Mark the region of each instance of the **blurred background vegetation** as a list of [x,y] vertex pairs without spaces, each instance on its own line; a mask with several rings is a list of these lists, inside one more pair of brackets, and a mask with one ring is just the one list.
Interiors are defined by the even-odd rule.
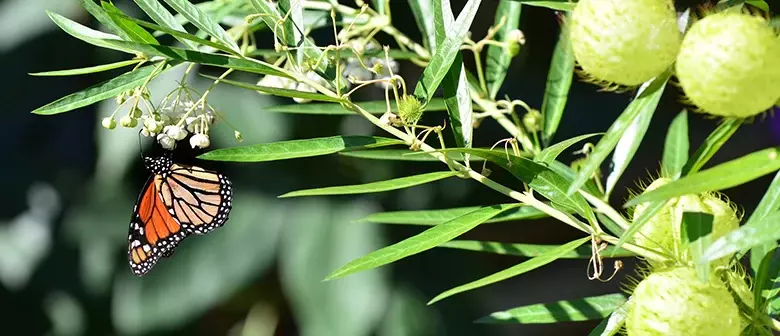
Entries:
[[[116,108],[112,100],[60,115],[46,117],[28,113],[53,100],[115,76],[119,71],[75,77],[31,77],[27,73],[89,66],[122,60],[125,55],[85,44],[61,32],[46,16],[47,9],[94,28],[101,28],[74,0],[0,0],[0,61],[4,78],[0,95],[5,106],[0,140],[5,146],[0,213],[0,321],[5,335],[315,335],[319,336],[484,335],[585,335],[599,321],[542,325],[480,325],[472,321],[493,312],[523,305],[616,292],[636,264],[627,259],[625,268],[610,282],[586,280],[587,260],[561,260],[523,276],[426,306],[428,300],[442,291],[516,264],[519,258],[437,248],[385,267],[329,282],[321,282],[330,271],[359,256],[423,230],[419,227],[385,226],[355,221],[375,211],[432,209],[508,202],[506,198],[471,181],[454,179],[383,194],[319,198],[279,199],[275,196],[296,189],[367,182],[429,171],[437,164],[370,161],[336,155],[270,163],[216,165],[235,182],[235,202],[228,225],[212,234],[188,240],[144,278],[136,278],[128,267],[125,254],[128,223],[135,198],[148,174],[140,161],[137,130],[101,128],[98,121]],[[345,134],[375,134],[372,125],[357,116],[331,117],[265,113],[266,106],[293,102],[229,86],[219,86],[209,99],[244,134],[244,144]],[[525,6],[520,23],[527,42],[513,64],[502,93],[540,108],[550,59],[559,28],[553,11]],[[580,134],[604,131],[630,100],[632,95],[599,92],[595,86],[575,81],[556,141]],[[580,236],[575,230],[549,219],[484,225],[460,238],[556,245]],[[671,118],[684,107],[678,103],[679,92],[667,90],[642,147],[623,180],[639,182],[657,174],[664,134]],[[742,128],[710,163],[715,164],[780,141],[780,123],[770,115]],[[750,213],[772,176],[768,176],[725,193]],[[394,20],[403,32],[420,40],[405,1],[392,1]],[[475,131],[475,146],[489,146],[505,136],[498,126],[487,120]],[[483,1],[471,35],[483,36],[493,19],[497,1]],[[692,114],[691,139],[694,149],[718,122]],[[170,92],[185,68],[181,67],[152,82],[152,95]],[[219,124],[211,147],[235,146],[231,129]],[[414,84],[420,69],[402,61],[401,75]],[[115,0],[115,4],[131,15],[143,17],[129,0]],[[426,113],[424,124],[442,124],[445,112]],[[202,90],[210,82],[198,76],[190,76],[191,83]],[[613,199],[623,200],[634,183],[625,183]],[[382,91],[363,93],[361,99],[382,99]],[[325,32],[313,35],[320,44],[332,38]],[[258,35],[272,49],[270,33]],[[560,158],[569,162],[579,157],[569,152]],[[456,14],[464,1],[453,1]],[[199,68],[199,72],[214,73],[213,69]]]

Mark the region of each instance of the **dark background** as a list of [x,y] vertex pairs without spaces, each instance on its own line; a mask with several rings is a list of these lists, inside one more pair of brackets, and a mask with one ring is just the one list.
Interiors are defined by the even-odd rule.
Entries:
[[[509,202],[507,198],[475,182],[455,178],[399,191],[371,195],[277,200],[278,195],[297,189],[366,182],[443,169],[439,164],[368,161],[336,155],[268,163],[211,165],[229,175],[235,184],[235,202],[229,225],[207,236],[184,241],[173,258],[161,261],[144,279],[132,276],[125,259],[127,226],[136,196],[148,174],[140,162],[137,129],[104,130],[98,123],[116,107],[112,100],[55,116],[33,115],[30,111],[60,97],[117,75],[119,71],[72,77],[31,77],[30,72],[84,67],[127,59],[127,55],[94,47],[61,32],[46,16],[47,9],[94,28],[100,27],[74,0],[1,0],[0,5],[0,61],[4,78],[0,97],[5,106],[0,134],[4,147],[0,205],[0,318],[4,335],[104,335],[119,334],[180,335],[585,335],[598,321],[544,325],[479,325],[471,322],[490,313],[523,305],[618,292],[626,275],[633,274],[634,263],[626,259],[626,267],[610,282],[589,281],[586,276],[587,260],[564,260],[500,283],[452,297],[428,307],[424,303],[442,291],[507,268],[526,259],[436,248],[388,266],[330,282],[320,282],[330,271],[359,256],[422,231],[420,227],[386,226],[355,221],[376,211],[431,209]],[[208,100],[243,132],[246,144],[346,134],[371,134],[377,130],[357,116],[329,117],[272,114],[262,110],[266,106],[293,102],[221,85]],[[559,28],[553,11],[525,6],[520,24],[528,42],[512,65],[502,93],[540,109],[550,59]],[[575,80],[556,142],[580,134],[605,131],[634,95],[599,92],[597,87]],[[664,135],[671,120],[682,108],[679,89],[668,86],[641,147],[611,199],[616,206],[628,197],[627,189],[658,174]],[[579,237],[581,233],[550,219],[484,225],[460,238],[557,245]],[[769,115],[742,127],[708,165],[728,160],[778,142],[777,122]],[[724,192],[749,213],[761,197],[772,176]],[[692,152],[717,124],[718,120],[689,114]],[[394,1],[392,10],[396,24],[404,32],[421,42],[405,1]],[[475,132],[476,146],[489,146],[507,135],[494,121],[486,120]],[[482,37],[493,20],[496,1],[484,1],[472,29],[472,37]],[[222,124],[216,127],[211,148],[235,146],[231,130]],[[154,80],[153,97],[171,90],[179,73]],[[421,69],[402,61],[401,74],[414,86]],[[441,124],[447,114],[439,111],[425,115],[422,124]],[[143,16],[129,0],[114,2],[135,16]],[[381,92],[368,90],[361,99],[381,99]],[[192,85],[202,90],[209,82],[193,76]],[[326,32],[314,34],[320,44],[330,38]],[[560,158],[567,162],[578,158],[568,150]],[[271,36],[260,34],[258,38],[270,47]],[[252,81],[257,77],[240,75],[233,79]],[[494,168],[497,179],[511,180]],[[464,2],[453,1],[456,14]],[[220,70],[198,68],[198,72],[213,73]]]

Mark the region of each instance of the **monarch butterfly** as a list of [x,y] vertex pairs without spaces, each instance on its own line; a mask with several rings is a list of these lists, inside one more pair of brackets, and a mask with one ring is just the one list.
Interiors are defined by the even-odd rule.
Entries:
[[195,166],[176,163],[167,155],[156,157],[144,157],[145,166],[152,174],[146,182],[134,207],[129,230],[127,255],[131,269],[139,277],[144,275],[156,264],[160,257],[170,257],[180,242],[191,234],[204,235],[223,225],[227,220],[232,207],[232,186],[230,180],[222,174]]

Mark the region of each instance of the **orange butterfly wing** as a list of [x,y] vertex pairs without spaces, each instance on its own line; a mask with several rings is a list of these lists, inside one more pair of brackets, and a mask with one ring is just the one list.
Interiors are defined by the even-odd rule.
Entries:
[[191,234],[206,234],[223,225],[227,221],[232,205],[232,184],[224,175],[197,167],[171,163],[166,165],[161,158],[158,162],[165,167],[159,174],[154,175],[147,181],[135,206],[130,227],[128,251],[128,258],[131,268],[136,275],[141,276],[147,273],[160,258],[171,256],[179,242]]

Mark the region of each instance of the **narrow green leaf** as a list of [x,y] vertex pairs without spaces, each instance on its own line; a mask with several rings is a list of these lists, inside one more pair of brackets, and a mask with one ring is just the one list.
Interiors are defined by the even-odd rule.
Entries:
[[[417,53],[410,51],[406,51],[395,49],[389,49],[389,57],[398,60],[407,60],[420,57]],[[258,49],[247,54],[248,56],[255,57],[266,57],[277,58],[287,54],[283,52],[278,52],[272,49]],[[375,57],[384,57],[384,50],[380,49],[371,49],[369,50],[365,50],[362,56],[366,58]],[[351,49],[344,49],[340,54],[341,59],[345,59],[357,56],[355,54]],[[329,55],[334,57],[337,55]]]
[[[504,81],[513,57],[508,48],[490,44],[487,49],[486,68],[485,73],[488,91],[491,98],[495,99]],[[509,35],[511,31],[518,29],[521,13],[521,3],[507,0],[501,0],[497,8],[494,21],[494,27],[501,25],[495,36],[495,41],[509,41]],[[523,47],[519,43],[517,47]],[[511,40],[510,43],[516,43]]]
[[[765,217],[769,214],[780,209],[780,172],[775,175],[775,176],[761,200],[745,224],[745,226],[751,226]],[[758,245],[751,249],[751,256],[750,258],[752,270],[756,273],[763,258],[770,250],[774,248],[774,244],[765,244],[763,245]]]
[[[306,59],[313,60],[319,60],[319,64],[315,70],[316,73],[329,82],[344,88],[342,81],[335,83],[336,77],[335,64],[329,61],[328,57],[323,57],[323,51],[309,38],[304,37],[302,45],[303,51]],[[272,29],[276,28],[275,33],[276,37],[281,40],[280,43],[287,45],[295,45],[294,42],[287,41],[281,31],[278,27],[278,22],[284,22],[290,18],[285,19],[277,10],[273,3],[266,0],[250,0],[252,5],[259,14],[263,14],[260,18]],[[302,29],[305,27],[298,27]]]
[[208,16],[187,0],[163,0],[177,12],[189,20],[194,25],[228,47],[236,53],[240,53],[240,49],[236,43],[219,24],[215,22]]
[[700,262],[710,262],[719,258],[733,254],[741,250],[746,250],[759,245],[770,243],[780,240],[780,225],[777,224],[780,222],[780,210],[765,217],[751,226],[743,226],[715,240],[705,251]]
[[[407,149],[381,149],[377,150],[366,150],[343,152],[338,154],[345,156],[365,159],[384,160],[406,161],[427,162],[437,162],[442,163],[439,159],[430,155],[410,155],[418,153]],[[454,160],[460,161],[464,160],[464,156],[459,153],[449,153],[447,156]],[[470,156],[470,161],[485,161],[482,158],[474,156]]]
[[571,11],[575,9],[576,3],[569,0],[551,0],[546,1],[530,0],[510,0],[512,1],[519,2],[526,5],[532,6],[543,7],[555,10],[566,11]]
[[555,205],[557,205],[567,211],[575,212],[586,218],[591,222],[595,221],[595,216],[590,206],[587,202],[579,193],[572,195],[566,193],[567,188],[570,184],[570,181],[541,164],[525,158],[512,155],[508,155],[499,151],[492,151],[481,149],[462,149],[449,149],[441,150],[441,152],[459,152],[477,155],[504,168],[516,177],[527,184],[534,190],[551,201]]
[[108,15],[104,9],[93,0],[80,0],[82,7],[102,24],[108,28],[112,32],[116,34],[123,39],[133,41],[132,37],[115,23]]
[[35,73],[31,73],[28,75],[37,76],[68,76],[95,73],[106,71],[128,66],[130,65],[137,64],[143,60],[137,59],[132,59],[134,60],[129,60],[112,63],[89,67],[74,69],[61,70],[40,72]]
[[124,19],[125,15],[116,7],[109,2],[101,1],[101,4],[106,13],[115,24],[125,33],[129,40],[137,43],[154,44],[160,45],[154,36],[134,22],[129,20]]
[[[277,96],[292,98],[302,98],[316,101],[333,102],[341,102],[341,99],[314,92],[300,91],[294,89],[290,89],[273,87],[263,86],[237,81],[223,79],[219,79],[220,83],[224,83],[230,85],[261,92]],[[214,80],[218,80],[218,77],[203,75],[201,76]]]
[[682,176],[690,175],[700,170],[709,160],[725,143],[738,129],[741,125],[743,121],[742,119],[727,119],[721,124],[707,137],[703,143],[686,163],[682,170]]
[[[397,211],[375,213],[360,220],[374,223],[420,225],[433,226],[442,224],[464,215],[482,208],[478,206],[468,207],[435,210]],[[517,206],[503,212],[484,222],[487,223],[494,223],[521,220],[537,219],[547,217],[546,214],[530,206]],[[511,204],[502,204],[501,207],[509,207]]]
[[[175,31],[189,35],[185,29],[165,7],[156,0],[134,0],[137,5],[155,22],[159,25]],[[173,36],[187,47],[191,49],[197,49],[197,45],[188,39],[185,39],[180,36],[178,36],[171,34]]]
[[564,112],[574,74],[575,64],[575,59],[572,51],[567,29],[564,22],[561,26],[558,41],[556,44],[548,73],[545,91],[542,104],[543,126],[542,138],[545,144],[549,144],[552,140],[557,130]]
[[602,163],[614,148],[618,142],[624,135],[626,131],[638,116],[644,113],[648,110],[654,111],[663,93],[670,75],[668,71],[649,82],[644,84],[637,96],[611,126],[589,155],[582,167],[578,173],[577,177],[568,189],[569,194],[575,193],[583,184],[587,182],[600,167]]
[[656,101],[642,109],[634,119],[618,141],[614,148],[614,152],[612,156],[612,169],[607,176],[605,194],[610,196],[619,179],[625,171],[636,153],[647,131],[659,100],[662,93],[658,93]]
[[154,70],[156,66],[145,66],[138,69],[131,71],[78,92],[68,95],[48,104],[36,109],[32,113],[43,115],[49,115],[61,113],[73,110],[82,107],[87,106],[100,101],[114,97],[121,93],[141,85],[150,76]]
[[415,96],[426,104],[432,97],[441,82],[448,72],[467,34],[481,2],[481,0],[469,0],[466,4],[453,25],[452,32],[436,50],[434,55],[424,70],[422,76],[418,82],[414,92]]
[[778,155],[779,147],[757,151],[691,175],[689,175],[637,196],[626,203],[626,207],[649,201],[664,200],[684,195],[721,190],[743,184],[780,169],[780,159]]
[[[284,21],[281,26],[283,28],[280,33],[284,35],[283,41],[285,41],[287,46],[291,48],[297,48],[303,44],[302,40],[303,36],[300,29],[303,29],[303,7],[302,0],[279,0],[277,3],[277,7],[282,17],[287,17],[287,20]],[[296,64],[302,64],[304,52],[297,49],[293,53],[295,56]]]
[[763,294],[764,290],[772,289],[774,282],[778,281],[778,276],[780,276],[780,259],[778,256],[777,243],[760,259],[759,267],[757,267],[753,284],[753,292],[754,298],[753,307],[762,307],[767,300]]
[[662,176],[670,178],[678,178],[681,174],[686,161],[689,159],[689,151],[688,124],[687,111],[683,110],[673,120],[668,130],[665,141],[662,163]]
[[475,323],[509,323],[530,324],[553,323],[577,321],[583,321],[604,318],[626,302],[625,297],[621,294],[616,293],[573,300],[565,300],[551,303],[535,304],[492,313],[488,316],[478,319]]
[[714,216],[708,213],[690,212],[685,211],[682,215],[682,226],[681,230],[682,242],[687,248],[696,264],[697,275],[702,282],[707,282],[709,278],[709,262],[701,259],[702,254],[711,243],[711,235]]
[[317,156],[331,154],[346,150],[372,148],[395,145],[404,143],[399,140],[379,137],[363,136],[335,136],[331,137],[284,141],[263,144],[217,149],[198,156],[199,159],[218,161],[247,162],[261,162]]
[[289,192],[278,197],[283,198],[307,196],[338,195],[356,194],[375,193],[396,190],[424,184],[456,176],[458,172],[447,171],[443,172],[435,172],[409,176],[387,180],[361,184],[308,189]]
[[238,70],[247,72],[284,77],[287,79],[288,75],[272,65],[262,61],[246,58],[242,58],[226,55],[201,52],[193,50],[156,45],[141,44],[116,40],[102,40],[109,45],[127,49],[142,53],[148,56],[159,56],[174,60],[196,63],[202,65],[207,65]]
[[[536,257],[545,254],[559,246],[555,245],[520,244],[485,241],[453,240],[438,247],[460,249],[472,251],[485,252],[503,255],[508,255],[526,257]],[[583,245],[559,257],[563,259],[587,259],[592,257],[593,253],[591,246],[587,246]],[[629,257],[637,256],[633,253],[623,249],[616,249],[611,246],[600,252],[605,256],[609,256],[610,258]]]
[[[158,31],[168,34],[182,40],[199,44],[211,47],[217,50],[220,50],[237,56],[241,56],[222,44],[213,42],[185,32],[181,32],[175,29],[165,27],[126,16],[122,16],[125,20],[129,20],[141,26]],[[197,45],[195,45],[189,49],[198,50]]]
[[534,161],[549,164],[556,160],[559,155],[564,151],[575,144],[583,140],[594,136],[604,134],[602,133],[592,133],[578,136],[562,141],[543,150],[538,154],[534,157]]
[[569,253],[591,239],[590,237],[585,237],[560,246],[541,255],[504,270],[480,279],[448,290],[438,295],[429,302],[429,305],[453,295],[505,280],[509,278],[523,274],[550,263],[558,259],[563,255]]
[[497,215],[518,205],[496,205],[492,206],[486,206],[444,223],[430,228],[419,234],[397,243],[375,251],[352,261],[331,273],[325,280],[329,280],[345,276],[354,273],[379,267],[430,249],[455,238]]
[[107,42],[108,40],[121,42],[121,37],[114,35],[105,33],[89,28],[55,13],[46,11],[46,13],[55,24],[68,34],[87,43],[100,47],[121,51],[131,54],[135,54],[134,50],[124,47],[114,45]]
[[609,318],[605,319],[595,328],[587,336],[613,336],[619,332],[627,317],[629,308],[631,304],[631,296],[628,300],[613,311]]
[[425,46],[430,50],[436,50],[437,46],[435,32],[434,15],[430,14],[434,12],[432,0],[409,0],[408,2],[412,13],[419,30],[423,37]]
[[472,103],[461,55],[458,54],[449,71],[443,80],[442,86],[450,122],[451,128],[455,137],[456,145],[463,148],[470,148],[472,144],[473,130],[473,118]]
[[601,213],[596,213],[596,216],[599,221],[607,230],[609,232],[613,234],[617,237],[622,237],[625,231],[622,227],[616,224],[612,219],[605,215]]
[[[571,167],[556,160],[546,165],[551,170],[563,177],[568,181],[572,181],[576,175],[576,171]],[[602,197],[603,195],[596,183],[595,180],[590,180],[584,185],[583,189],[592,195]]]
[[[294,104],[273,106],[264,109],[264,111],[270,112],[307,114],[346,115],[354,115],[355,113],[346,109],[339,104],[320,104],[316,103],[306,104],[298,104]],[[383,100],[375,101],[357,102],[356,104],[371,114],[381,115],[387,112],[387,103]],[[436,111],[442,111],[446,110],[444,99],[434,98],[426,108],[425,112]],[[390,105],[392,112],[398,112],[396,101],[392,101]]]

